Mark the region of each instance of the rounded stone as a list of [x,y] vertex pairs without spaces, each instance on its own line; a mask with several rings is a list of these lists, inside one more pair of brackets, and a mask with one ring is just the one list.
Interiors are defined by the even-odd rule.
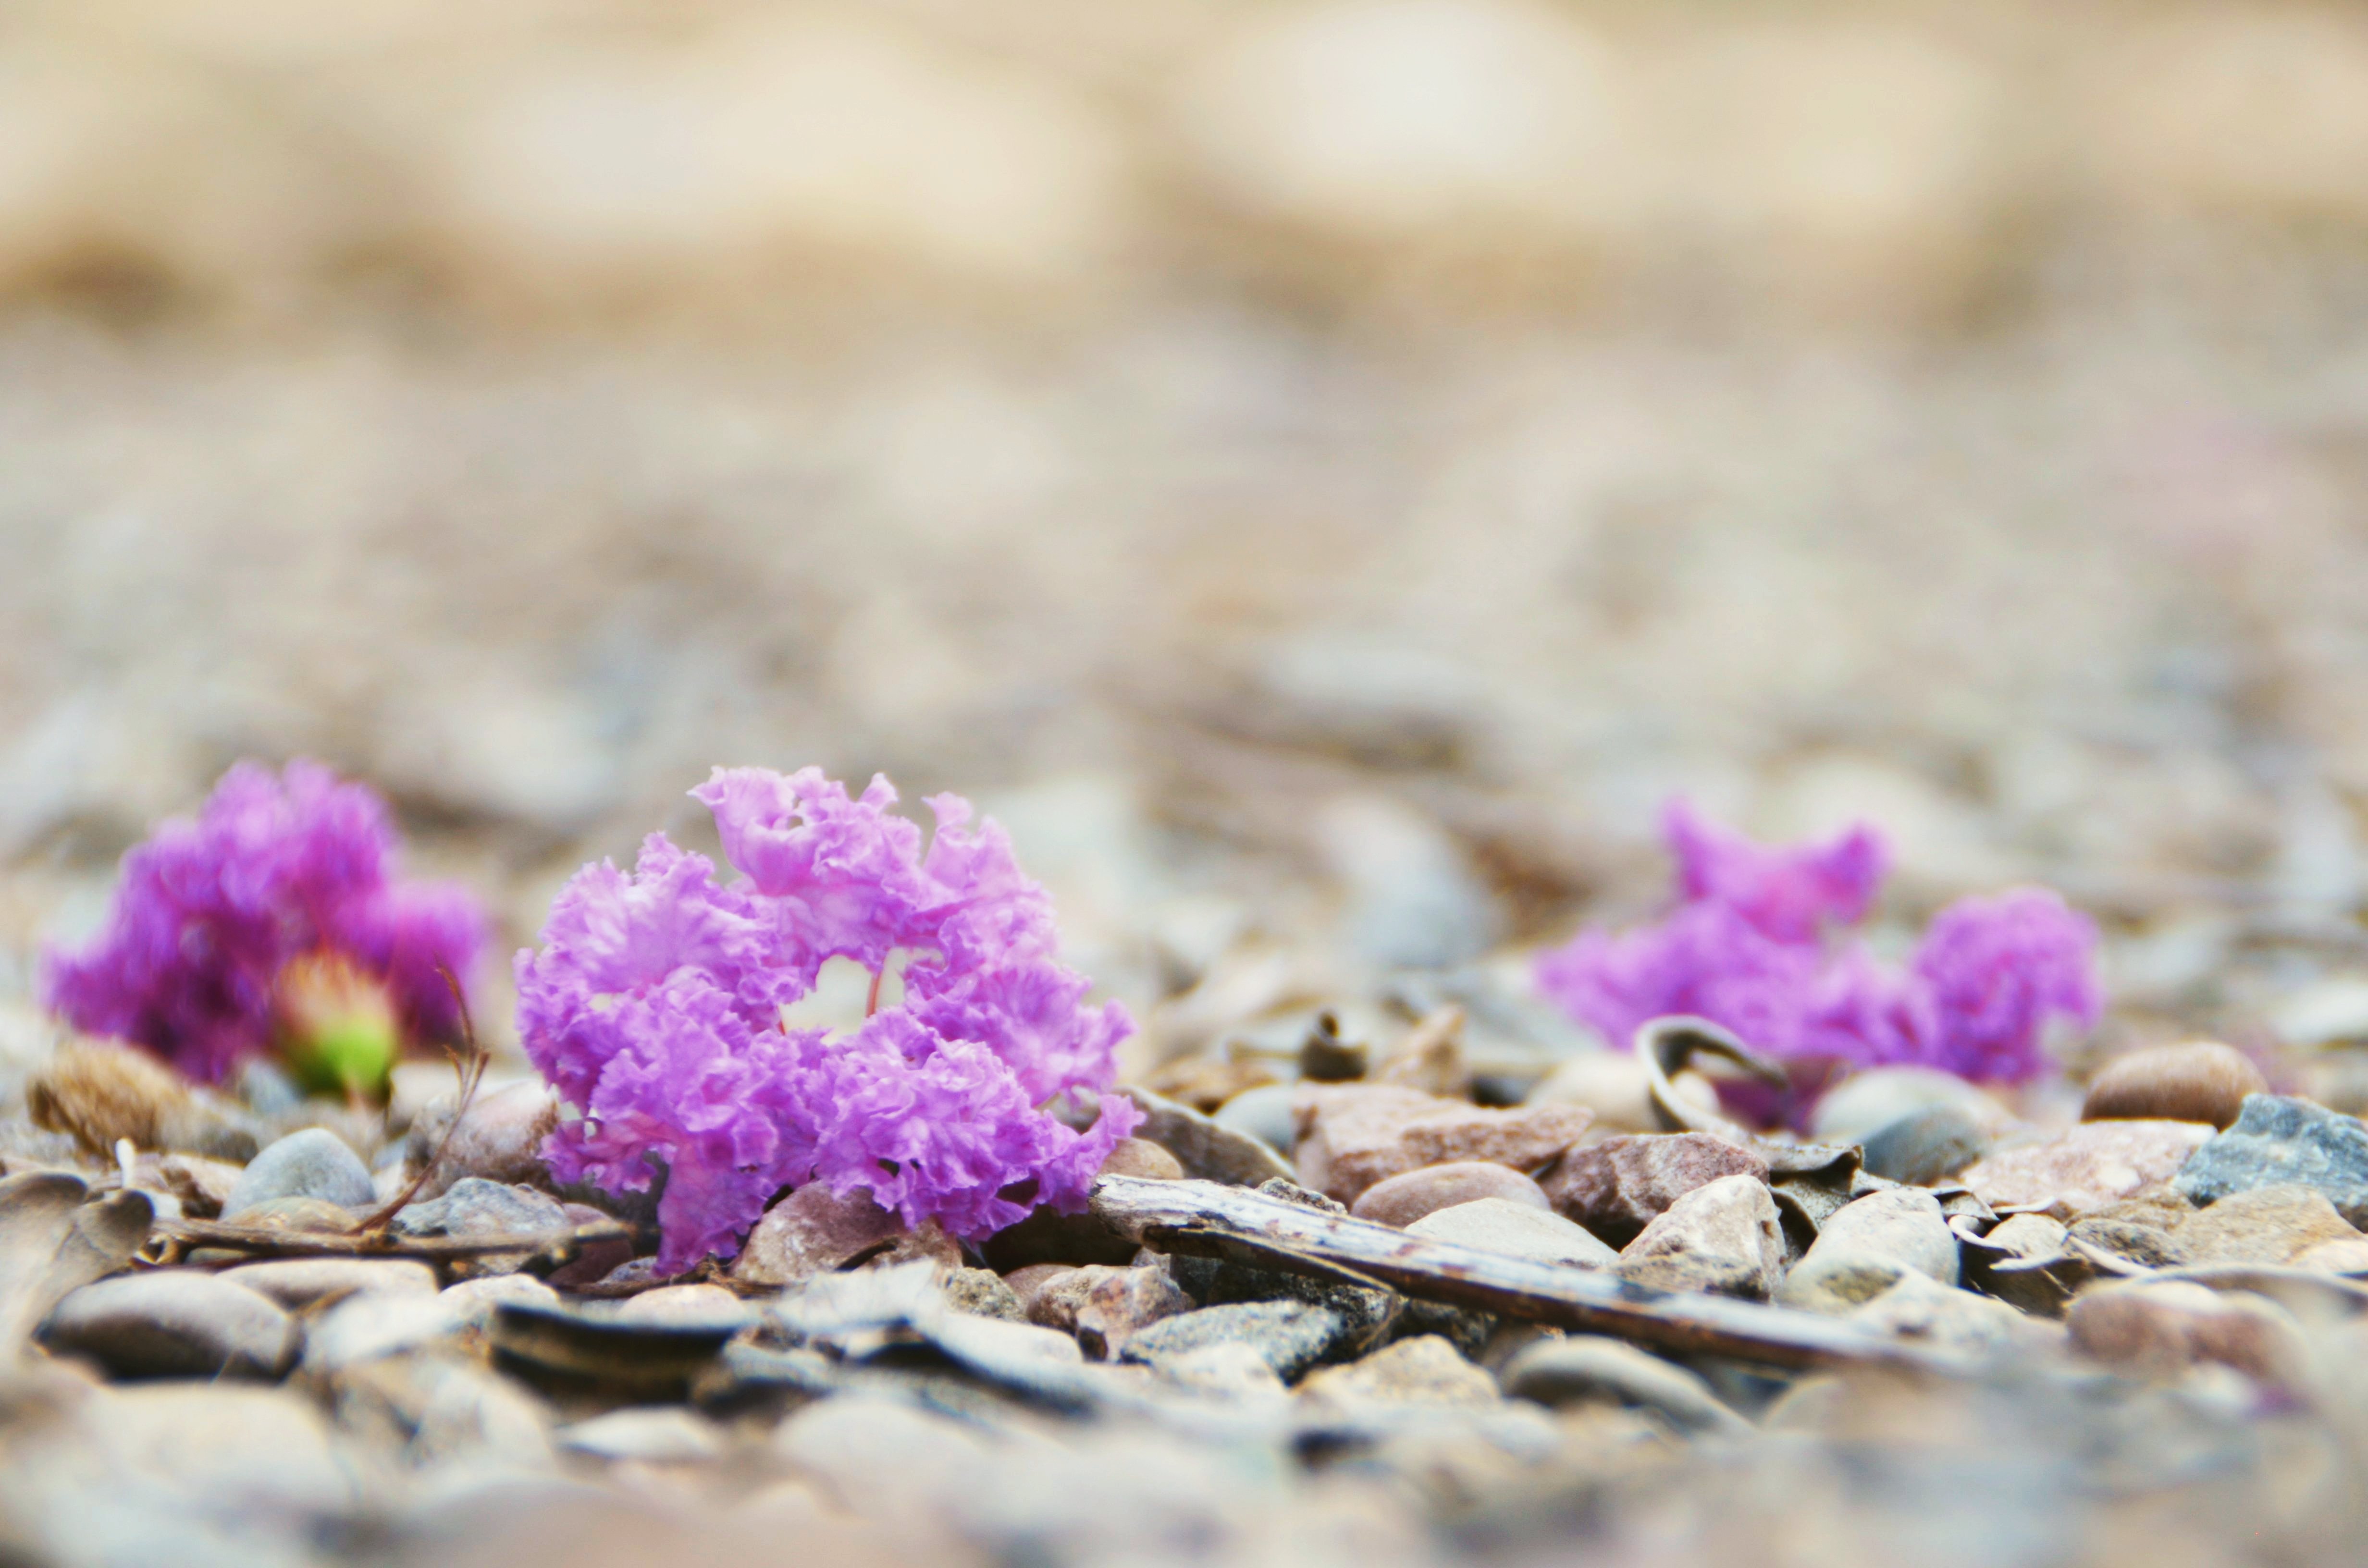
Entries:
[[1574,1335],[1534,1343],[1514,1356],[1499,1376],[1506,1394],[1551,1405],[1592,1402],[1606,1402],[1654,1411],[1685,1433],[1748,1433],[1749,1425],[1717,1399],[1701,1377],[1620,1340],[1600,1336]]
[[1551,1208],[1544,1192],[1532,1178],[1508,1166],[1481,1161],[1459,1161],[1414,1170],[1380,1181],[1359,1196],[1350,1210],[1353,1217],[1402,1228],[1441,1210],[1486,1199],[1502,1199],[1544,1210]]
[[1128,1137],[1118,1141],[1099,1168],[1099,1175],[1121,1176],[1156,1180],[1182,1180],[1185,1174],[1181,1164],[1169,1151],[1158,1144],[1141,1138]]
[[43,1329],[43,1341],[55,1352],[85,1356],[119,1377],[195,1377],[277,1378],[286,1371],[295,1356],[299,1335],[291,1315],[260,1293],[201,1271],[174,1269],[112,1278],[80,1288],[60,1302]]
[[406,1259],[329,1258],[280,1258],[251,1264],[224,1272],[218,1278],[258,1292],[291,1311],[328,1299],[368,1293],[387,1293],[431,1296],[438,1290],[435,1271],[425,1263]]
[[377,1199],[370,1170],[358,1154],[332,1131],[315,1127],[290,1134],[263,1149],[246,1166],[223,1204],[224,1214],[233,1214],[276,1199],[293,1197],[312,1198],[350,1208],[370,1206]]
[[1957,1244],[1934,1195],[1920,1188],[1900,1187],[1875,1191],[1847,1205],[1826,1219],[1806,1257],[1815,1258],[1822,1253],[1860,1254],[1893,1259],[1947,1286],[1958,1283],[1960,1263]]
[[2224,1044],[2209,1041],[2147,1048],[2114,1059],[2092,1080],[2082,1110],[2082,1120],[2159,1119],[2206,1123],[2225,1130],[2237,1119],[2247,1095],[2268,1092],[2269,1085],[2259,1067],[2238,1051]]
[[1294,1138],[1293,1101],[1294,1086],[1288,1084],[1270,1084],[1249,1088],[1225,1101],[1212,1116],[1219,1126],[1257,1139],[1281,1153],[1289,1154]]
[[1557,1266],[1604,1267],[1617,1263],[1619,1254],[1577,1223],[1550,1210],[1499,1198],[1487,1198],[1435,1210],[1406,1226],[1408,1234]]

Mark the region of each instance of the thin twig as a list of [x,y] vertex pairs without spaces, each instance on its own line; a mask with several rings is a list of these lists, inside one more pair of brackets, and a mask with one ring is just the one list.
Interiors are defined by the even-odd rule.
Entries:
[[473,1102],[491,1058],[478,1040],[465,994],[450,970],[439,962],[437,969],[453,995],[461,1024],[465,1054],[454,1051],[449,1040],[444,1045],[455,1069],[458,1093],[455,1108],[432,1153],[405,1187],[394,1198],[367,1216],[359,1228],[363,1234],[381,1234],[393,1217],[410,1203],[440,1165],[446,1150]]
[[515,1234],[408,1237],[383,1231],[349,1233],[305,1232],[224,1224],[218,1221],[158,1219],[151,1237],[183,1249],[207,1247],[246,1252],[261,1256],[337,1256],[408,1258],[432,1262],[521,1252],[564,1262],[598,1242],[636,1240],[633,1229],[620,1221],[610,1220],[545,1232]]
[[1251,1254],[1264,1266],[1335,1278],[1343,1269],[1412,1295],[1564,1327],[1627,1337],[1668,1351],[1720,1356],[1785,1368],[1858,1364],[1961,1372],[1967,1365],[1958,1358],[1808,1312],[1697,1293],[1664,1291],[1630,1283],[1609,1271],[1548,1264],[1422,1237],[1376,1223],[1333,1215],[1218,1183],[1103,1176],[1093,1187],[1092,1210],[1121,1234],[1163,1250],[1208,1255]]

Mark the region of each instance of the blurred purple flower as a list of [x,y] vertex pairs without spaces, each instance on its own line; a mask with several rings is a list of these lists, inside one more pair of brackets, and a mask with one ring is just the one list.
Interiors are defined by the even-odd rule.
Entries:
[[41,986],[47,1006],[79,1030],[131,1040],[166,1058],[193,1078],[212,1082],[274,1042],[280,975],[290,960],[318,955],[336,957],[385,985],[403,1030],[414,1039],[447,1036],[459,1026],[458,1010],[444,973],[466,984],[485,939],[487,923],[473,899],[457,885],[397,880],[398,841],[386,805],[374,790],[300,758],[277,776],[262,764],[242,762],[226,772],[196,819],[171,818],[124,856],[119,889],[100,932],[80,953],[46,952]]
[[[1075,1211],[1111,1146],[1141,1120],[1131,1101],[1107,1097],[1092,1128],[1080,1134],[1044,1108],[1067,1091],[1107,1088],[1115,1077],[1114,1050],[1133,1027],[1120,1006],[1084,1007],[1087,981],[1058,964],[1052,906],[1042,889],[1020,872],[1005,833],[951,795],[929,800],[939,825],[924,855],[919,826],[889,812],[898,796],[883,777],[857,798],[811,767],[792,775],[724,768],[691,793],[713,811],[726,858],[746,879],[719,884],[712,862],[651,835],[631,876],[606,863],[585,867],[555,901],[541,949],[518,955],[519,1027],[528,1052],[581,1116],[554,1135],[545,1153],[562,1179],[591,1179],[611,1192],[646,1188],[664,1163],[659,1267],[676,1273],[709,1255],[728,1256],[779,1190],[820,1180],[842,1196],[862,1187],[913,1225],[933,1218],[956,1236],[981,1237],[1019,1220],[1038,1201]],[[810,994],[828,960],[847,957],[880,976],[901,949],[903,996],[845,1034],[784,1026],[782,1008]]]
[[1622,1048],[1649,1018],[1684,1012],[1724,1024],[1754,1048],[1779,1057],[1839,1060],[1861,1066],[1911,1063],[1941,1067],[1973,1079],[2020,1082],[2043,1071],[2042,1035],[2051,1016],[2093,1026],[2101,1012],[2102,994],[2094,972],[2095,927],[2050,892],[2033,888],[1957,902],[1936,916],[1904,970],[1880,963],[1851,933],[1870,909],[1889,857],[1874,831],[1861,825],[1825,845],[1770,850],[1702,820],[1680,801],[1665,814],[1665,834],[1679,865],[1679,903],[1660,923],[1619,936],[1590,930],[1539,959],[1537,979],[1547,995]]

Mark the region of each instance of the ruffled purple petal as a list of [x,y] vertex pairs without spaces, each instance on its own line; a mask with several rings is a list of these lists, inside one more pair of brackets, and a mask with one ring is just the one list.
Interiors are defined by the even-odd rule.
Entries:
[[[880,778],[857,800],[813,768],[787,777],[756,769],[721,769],[693,794],[714,811],[726,858],[747,880],[719,888],[708,863],[653,836],[633,876],[587,866],[555,902],[542,949],[518,957],[519,1026],[529,1054],[583,1116],[550,1142],[552,1166],[620,1191],[645,1187],[658,1164],[667,1169],[660,1267],[674,1272],[706,1256],[730,1256],[775,1191],[819,1180],[842,1195],[861,1189],[913,1224],[934,1220],[958,1237],[981,1237],[1019,1219],[1038,1201],[1076,1209],[1113,1144],[1141,1119],[1132,1103],[1113,1097],[1082,1134],[1043,1108],[1055,1096],[1111,1083],[1115,1048],[1133,1028],[1121,1007],[1083,1006],[1087,982],[1058,964],[1050,900],[1019,868],[1006,835],[953,796],[932,799],[939,827],[925,858],[916,826],[889,813],[895,791]],[[848,957],[877,971],[905,950],[905,998],[843,1037],[780,1028],[780,1005],[806,993],[827,959]]]
[[1770,850],[1702,819],[1681,801],[1669,807],[1665,824],[1678,871],[1679,904],[1659,923],[1619,936],[1590,930],[1539,958],[1535,976],[1543,993],[1621,1047],[1650,1018],[1683,1012],[1712,1018],[1762,1051],[1780,1057],[1837,1060],[1859,1065],[1936,1065],[1976,1080],[2022,1081],[2044,1070],[2044,1031],[2055,1017],[2090,1026],[2101,1013],[2093,926],[2044,889],[1963,901],[1936,916],[1908,967],[1884,965],[1846,935],[1870,910],[1889,856],[1879,836],[1862,826],[1825,844]]
[[401,881],[396,875],[397,840],[386,804],[372,790],[300,758],[279,773],[247,761],[227,771],[197,817],[168,820],[125,856],[115,899],[97,937],[79,952],[48,951],[41,987],[47,1006],[79,1030],[129,1040],[164,1056],[194,1078],[213,1082],[273,1043],[277,977],[289,960],[320,950],[337,954],[387,984],[404,1025],[415,1037],[443,1035],[458,1025],[457,1011],[441,970],[467,985],[481,954],[487,926],[473,900],[454,886]]

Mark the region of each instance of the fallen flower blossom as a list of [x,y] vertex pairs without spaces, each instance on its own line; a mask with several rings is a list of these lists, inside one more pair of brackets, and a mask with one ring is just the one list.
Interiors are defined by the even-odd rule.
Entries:
[[2102,1011],[2092,924],[2047,889],[2029,888],[1957,901],[1936,915],[1904,968],[1879,961],[1853,933],[1871,907],[1889,856],[1878,835],[1861,825],[1828,843],[1772,851],[1702,820],[1681,801],[1667,812],[1664,832],[1678,863],[1679,903],[1660,922],[1620,936],[1590,929],[1538,960],[1540,988],[1573,1016],[1623,1048],[1638,1027],[1655,1017],[1691,1013],[1726,1026],[1755,1049],[1775,1056],[1866,1066],[1912,1064],[1940,1067],[1979,1081],[2024,1081],[2044,1070],[2044,1029],[2056,1016],[2091,1026]]
[[[1115,1047],[1133,1028],[1120,1006],[1084,1006],[1087,981],[1059,964],[1050,898],[1019,870],[1006,834],[950,794],[929,799],[939,824],[925,855],[918,825],[890,812],[897,793],[878,777],[859,799],[812,767],[792,775],[722,767],[692,795],[712,809],[735,881],[718,881],[712,862],[652,834],[631,874],[606,862],[584,868],[555,900],[541,949],[518,955],[519,1028],[526,1051],[577,1114],[545,1146],[553,1172],[616,1192],[646,1189],[664,1165],[659,1269],[677,1273],[708,1256],[729,1257],[778,1191],[820,1180],[841,1198],[861,1188],[912,1225],[933,1219],[956,1236],[976,1239],[1021,1219],[1037,1202],[1077,1211],[1102,1161],[1141,1119],[1131,1101],[1110,1096],[1088,1131],[1074,1131],[1047,1108],[1058,1096],[1112,1084]],[[831,960],[850,960],[872,972],[867,1016],[845,1032],[791,1026],[783,1010],[812,994]],[[902,954],[901,995],[882,1001],[882,986]]]
[[353,1089],[375,1089],[404,1040],[448,1039],[461,1024],[453,985],[465,984],[485,940],[485,919],[472,897],[455,884],[404,880],[396,875],[400,844],[384,801],[365,784],[341,779],[321,764],[297,759],[279,773],[246,761],[226,771],[197,817],[169,819],[125,855],[117,893],[98,934],[80,951],[45,954],[41,991],[47,1006],[79,1030],[142,1045],[199,1081],[218,1082],[242,1062],[279,1047],[302,1074]]

